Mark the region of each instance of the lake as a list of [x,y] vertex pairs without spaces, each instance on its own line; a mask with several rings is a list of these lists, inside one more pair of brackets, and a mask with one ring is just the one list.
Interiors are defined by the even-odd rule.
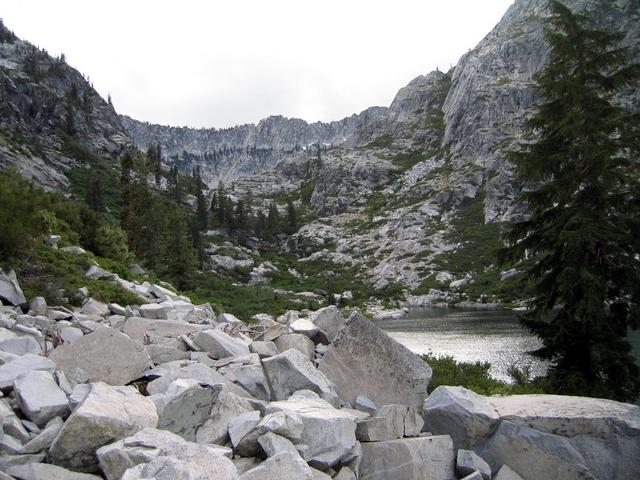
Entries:
[[545,374],[547,368],[547,364],[526,353],[541,346],[540,340],[529,334],[519,326],[516,313],[509,311],[489,311],[436,308],[412,310],[407,318],[376,321],[376,324],[393,338],[414,352],[420,354],[429,353],[437,356],[448,355],[459,361],[472,362],[479,361],[491,363],[490,375],[497,379],[512,382],[506,371],[511,364],[521,366],[530,365],[533,376]]

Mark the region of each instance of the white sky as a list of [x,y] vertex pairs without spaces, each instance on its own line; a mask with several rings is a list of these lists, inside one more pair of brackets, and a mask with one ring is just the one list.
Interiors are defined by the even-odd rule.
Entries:
[[337,120],[373,105],[389,105],[398,89],[415,77],[438,68],[445,71],[487,34],[500,19],[514,0],[200,0],[112,0],[108,1],[72,0],[2,0],[0,17],[18,36],[46,49],[54,56],[64,51],[68,63],[89,77],[98,91],[105,97],[110,93],[117,111],[141,120],[172,125],[199,127],[225,127],[257,121],[267,116],[277,114],[313,121]]

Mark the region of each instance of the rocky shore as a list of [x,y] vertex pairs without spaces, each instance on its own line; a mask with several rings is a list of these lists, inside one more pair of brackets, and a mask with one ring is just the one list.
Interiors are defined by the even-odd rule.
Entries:
[[140,296],[140,305],[105,304],[90,298],[74,310],[47,305],[43,298],[26,299],[14,274],[0,271],[0,422],[0,480],[152,479],[159,480],[231,479],[448,480],[630,479],[640,477],[640,407],[601,399],[548,395],[529,395],[484,397],[458,386],[442,386],[427,394],[432,372],[427,364],[356,312],[345,319],[334,305],[315,311],[290,311],[276,319],[263,313],[245,323],[228,313],[216,315],[209,305],[196,305],[164,286],[126,282],[95,266],[86,275],[112,279]]

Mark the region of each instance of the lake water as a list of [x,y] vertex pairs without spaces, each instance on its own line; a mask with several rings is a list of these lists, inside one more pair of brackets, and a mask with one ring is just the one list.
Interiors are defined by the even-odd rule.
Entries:
[[377,321],[376,324],[396,340],[418,354],[430,353],[436,356],[448,355],[459,361],[472,362],[479,361],[491,363],[490,373],[494,378],[505,381],[512,381],[507,374],[508,367],[513,364],[522,367],[526,365],[530,366],[533,376],[545,374],[547,368],[547,364],[526,353],[542,346],[537,338],[529,334],[519,326],[516,313],[509,311],[486,311],[437,308],[411,311],[407,318]]

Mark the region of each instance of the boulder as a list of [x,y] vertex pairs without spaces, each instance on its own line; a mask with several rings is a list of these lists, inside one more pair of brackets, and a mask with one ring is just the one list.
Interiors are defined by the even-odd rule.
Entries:
[[96,450],[100,447],[131,435],[146,427],[157,427],[158,417],[155,405],[150,399],[141,395],[134,387],[111,386],[104,383],[93,383],[89,393],[67,420],[51,446],[49,454],[52,463],[75,470],[93,472],[97,467]]
[[507,465],[503,465],[497,472],[493,477],[493,480],[524,480],[517,472]]
[[218,480],[238,480],[238,472],[232,461],[219,455],[212,454],[195,458],[187,458],[172,456],[160,456],[148,463],[138,465],[126,471],[121,480]]
[[293,455],[298,455],[298,452],[292,442],[286,438],[271,432],[267,432],[259,437],[257,441],[260,446],[267,456],[270,457],[277,455],[279,453],[288,452]]
[[320,330],[316,325],[309,320],[303,318],[295,321],[289,325],[289,329],[292,333],[296,333],[304,335],[310,338],[312,338],[317,335]]
[[345,324],[345,320],[342,316],[339,309],[334,305],[330,305],[309,314],[309,320],[327,335],[329,341],[333,341],[333,340],[338,332]]
[[7,271],[0,269],[0,300],[5,304],[16,306],[26,304],[26,299],[21,288],[20,287],[15,273],[13,270]]
[[319,368],[335,385],[341,399],[352,404],[359,395],[365,395],[378,405],[399,404],[421,408],[425,397],[432,373],[431,368],[418,356],[391,338],[368,320],[357,313],[353,313],[339,332],[320,363]]
[[240,480],[281,480],[285,479],[308,480],[315,480],[309,466],[297,453],[289,452],[282,452],[270,457],[260,465],[246,472],[240,476]]
[[26,354],[16,358],[0,366],[0,389],[5,389],[13,386],[14,381],[23,373],[34,370],[40,370],[50,372],[54,372],[56,368],[56,364],[51,359],[32,354]]
[[407,413],[407,407],[402,405],[385,405],[374,416],[362,421],[357,424],[356,435],[359,441],[369,442],[395,439],[404,437],[404,420]]
[[24,336],[18,336],[4,340],[0,342],[0,349],[4,352],[20,356],[24,355],[28,353],[37,355],[42,353],[42,348],[39,342],[31,336],[28,335]]
[[166,338],[177,338],[184,335],[201,331],[207,329],[207,326],[190,324],[185,322],[170,320],[156,321],[139,317],[128,317],[125,323],[123,331],[128,336],[137,341],[144,342],[145,338],[153,338],[157,337]]
[[376,413],[377,407],[375,403],[367,397],[363,395],[359,395],[356,399],[354,404],[354,408],[361,411],[368,413],[372,415]]
[[234,365],[229,367],[223,372],[226,377],[231,379],[238,385],[239,385],[256,398],[265,401],[271,400],[271,391],[265,376],[263,368],[259,362],[246,365]]
[[461,478],[460,480],[483,480],[482,474],[478,471],[473,471],[473,472]]
[[337,404],[337,397],[333,386],[324,374],[317,369],[306,356],[296,349],[290,349],[278,355],[263,360],[264,369],[272,388],[272,393],[276,400],[284,400],[298,390],[310,390],[316,392],[323,398],[334,404]]
[[500,418],[516,424],[529,427],[547,433],[551,433],[571,437],[582,435],[605,439],[620,435],[632,436],[640,438],[640,406],[603,399],[560,395],[515,395],[507,396],[488,397],[487,400],[496,411]]
[[230,455],[230,450],[219,447],[207,445],[202,445],[186,441],[182,438],[170,432],[153,428],[146,428],[136,433],[109,445],[104,446],[97,450],[97,454],[102,470],[108,480],[119,480],[123,475],[125,471],[138,465],[152,462],[155,458],[173,456],[184,460],[197,461],[215,456],[220,457]]
[[156,401],[156,407],[160,403],[162,408],[158,408],[159,417],[158,428],[174,433],[188,441],[195,441],[198,428],[209,418],[213,405],[224,385],[202,385],[195,379],[176,379],[169,387],[165,395]]
[[448,435],[390,440],[380,442],[362,443],[362,454],[358,478],[364,480],[447,480],[455,478],[455,459],[453,443]]
[[80,308],[81,312],[87,315],[93,315],[104,316],[110,313],[107,304],[98,301],[92,298],[88,298],[88,299],[84,301]]
[[189,352],[183,350],[177,347],[177,340],[176,342],[159,345],[155,344],[145,345],[145,349],[151,360],[156,365],[169,362],[188,359],[190,356]]
[[334,480],[357,480],[355,475],[354,473],[349,467],[345,466],[346,467],[342,467],[338,473],[334,478]]
[[409,407],[405,416],[404,421],[404,436],[409,437],[419,436],[423,429],[424,425],[424,421],[415,407]]
[[225,387],[220,393],[210,412],[210,416],[201,427],[197,431],[195,440],[199,443],[205,443],[222,445],[226,444],[229,439],[228,435],[229,425],[231,420],[243,414],[254,410],[252,404],[246,399],[229,392]]
[[456,471],[460,477],[467,476],[479,471],[482,480],[491,480],[491,469],[488,463],[486,462],[474,452],[469,450],[459,449],[457,453],[456,462]]
[[167,310],[164,305],[156,304],[144,304],[139,307],[138,310],[140,314],[143,318],[154,319],[167,319]]
[[423,411],[423,417],[426,429],[435,434],[449,434],[452,438],[456,448],[467,448],[482,442],[490,436],[498,425],[500,419],[498,413],[486,398],[462,387],[456,386],[438,386],[424,402]]
[[241,438],[237,445],[236,451],[243,456],[255,456],[260,452],[259,442],[259,438],[268,433],[274,433],[289,441],[299,442],[304,428],[304,424],[299,416],[281,411],[267,414],[248,432]]
[[101,480],[101,477],[94,475],[83,473],[74,472],[58,466],[42,463],[30,463],[28,464],[15,466],[7,469],[7,473],[19,480]]
[[[114,281],[116,280],[117,276],[113,273],[103,269],[95,265],[91,265],[85,272],[85,277],[93,280]],[[74,248],[73,246],[69,248]],[[64,249],[61,250],[65,251]]]
[[261,358],[265,358],[273,356],[278,354],[279,352],[274,342],[270,341],[253,341],[249,347],[251,352],[258,354]]
[[52,373],[38,370],[25,372],[14,381],[14,391],[18,405],[25,416],[36,424],[41,427],[45,425],[52,419],[57,416],[66,417],[70,411],[70,406],[66,395],[60,388],[54,379]]
[[71,343],[84,335],[81,329],[74,327],[64,327],[59,330],[58,335],[64,343]]
[[47,314],[47,304],[44,298],[45,297],[37,296],[33,298],[29,304],[29,311],[31,315],[43,315],[43,316]]
[[205,351],[209,353],[213,358],[220,359],[235,356],[246,355],[250,353],[248,345],[239,339],[234,338],[220,330],[212,329],[200,332],[194,340],[197,345]]
[[160,376],[147,385],[147,391],[150,395],[163,394],[167,391],[172,382],[178,379],[185,379],[192,378],[203,384],[209,385],[224,384],[229,390],[237,395],[244,397],[251,397],[251,395],[242,388],[236,385],[214,369],[200,363],[189,361],[171,362],[177,364],[175,368],[164,370],[165,365],[161,365],[147,374],[153,377]]
[[335,409],[332,405],[321,399],[314,392],[298,392],[285,401],[278,401],[270,403],[266,409],[266,414],[281,412],[300,417],[304,426],[301,438],[297,445],[306,445],[302,452],[302,456],[311,466],[321,469],[331,467],[352,458],[357,442],[355,434],[356,428],[356,416],[353,412]]
[[77,339],[72,343],[59,346],[51,353],[49,358],[57,364],[58,368],[64,372],[68,377],[73,378],[73,371],[80,368],[89,375],[88,382],[102,382],[114,385],[124,385],[140,377],[153,365],[143,346],[126,335],[114,329],[106,327],[100,327],[93,332]]
[[315,346],[312,340],[310,340],[307,336],[300,334],[286,334],[277,338],[274,342],[279,352],[283,352],[290,349],[295,349],[301,352],[311,360],[314,360],[315,356]]
[[611,472],[602,477],[596,476],[587,465],[583,456],[573,447],[568,439],[562,436],[545,433],[526,427],[517,425],[509,421],[502,421],[492,437],[480,447],[476,448],[477,453],[495,470],[504,464],[508,464],[518,471],[523,473],[526,480],[542,479],[549,480],[593,480],[597,478],[635,478],[626,475],[631,472],[626,472],[621,476],[615,475]]
[[243,438],[256,427],[260,420],[261,416],[259,411],[251,411],[242,414],[236,417],[229,422],[229,437],[234,448],[238,446]]
[[221,323],[238,324],[242,324],[243,322],[234,315],[230,313],[221,313],[218,317],[217,321]]
[[19,454],[34,454],[48,449],[61,429],[64,423],[61,417],[56,417],[49,421],[49,422],[43,430],[25,444],[23,446]]

